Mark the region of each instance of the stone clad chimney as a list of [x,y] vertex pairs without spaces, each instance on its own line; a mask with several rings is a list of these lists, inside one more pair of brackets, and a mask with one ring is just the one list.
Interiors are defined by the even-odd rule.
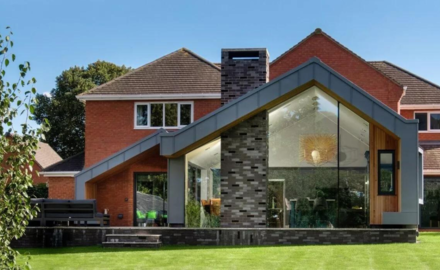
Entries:
[[255,49],[222,49],[221,56],[221,104],[222,106],[233,100],[262,85],[268,82],[269,78],[269,55],[266,48],[257,48]]

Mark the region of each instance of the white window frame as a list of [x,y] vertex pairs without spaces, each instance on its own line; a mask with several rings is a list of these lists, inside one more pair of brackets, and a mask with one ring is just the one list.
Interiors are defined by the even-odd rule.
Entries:
[[418,130],[419,133],[440,133],[440,129],[431,129],[431,114],[440,114],[440,111],[414,111],[413,115],[413,119],[416,119],[415,114],[420,114],[422,113],[427,114],[427,130]]
[[[134,129],[162,129],[160,128],[169,129],[179,129],[184,127],[187,125],[180,125],[180,119],[181,105],[191,105],[191,117],[190,122],[191,124],[194,120],[194,102],[192,101],[169,101],[165,102],[135,102],[134,107]],[[177,120],[178,126],[165,126],[165,104],[177,104],[178,108],[177,113]],[[162,126],[154,127],[151,126],[151,104],[162,104],[163,108],[163,124]],[[137,107],[140,105],[148,105],[148,125],[137,125]]]

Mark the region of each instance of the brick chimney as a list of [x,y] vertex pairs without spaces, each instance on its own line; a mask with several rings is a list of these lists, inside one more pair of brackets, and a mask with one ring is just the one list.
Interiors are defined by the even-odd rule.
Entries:
[[260,86],[268,82],[269,78],[269,54],[266,48],[247,49],[222,49],[221,56],[221,104],[222,106],[230,101],[235,99]]

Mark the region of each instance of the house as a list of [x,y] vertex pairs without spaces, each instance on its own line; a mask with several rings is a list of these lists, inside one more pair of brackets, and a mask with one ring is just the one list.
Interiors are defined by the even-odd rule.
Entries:
[[[423,201],[423,174],[432,176],[438,168],[432,157],[436,157],[435,114],[431,113],[440,105],[434,98],[424,98],[440,90],[437,86],[388,62],[367,62],[319,29],[270,63],[267,49],[223,49],[221,64],[211,63],[186,49],[181,49],[78,96],[86,105],[86,147],[84,153],[55,165],[44,173],[49,178],[50,196],[54,198],[95,198],[100,211],[107,209],[111,216],[111,224],[119,226],[142,225],[146,216],[156,225],[204,227],[335,227],[414,226],[419,224],[419,206]],[[185,211],[194,205],[198,211]]]

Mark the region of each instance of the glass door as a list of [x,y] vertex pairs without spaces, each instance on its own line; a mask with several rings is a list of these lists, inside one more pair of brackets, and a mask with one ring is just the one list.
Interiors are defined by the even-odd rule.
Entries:
[[134,198],[135,203],[134,220],[134,226],[167,226],[167,173],[135,173]]

